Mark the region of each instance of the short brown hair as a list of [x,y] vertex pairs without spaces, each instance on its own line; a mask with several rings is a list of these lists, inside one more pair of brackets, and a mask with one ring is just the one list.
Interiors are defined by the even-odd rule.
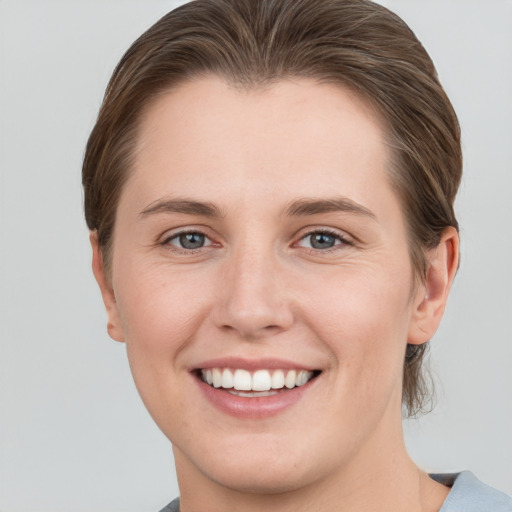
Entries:
[[[459,227],[452,207],[462,173],[462,161],[459,126],[455,112],[439,81],[431,59],[412,31],[399,17],[383,7],[367,0],[195,0],[168,13],[133,43],[118,64],[108,85],[98,118],[87,144],[83,165],[83,180],[86,219],[89,229],[96,231],[108,274],[110,261],[111,243],[119,197],[130,170],[141,112],[157,97],[179,83],[208,74],[218,75],[233,85],[244,88],[265,87],[288,77],[304,77],[348,87],[372,104],[380,114],[387,127],[387,142],[391,150],[390,180],[400,199],[408,228],[411,259],[416,275],[423,280],[427,272],[425,251],[438,245],[443,229],[449,226]],[[428,403],[430,396],[421,367],[427,345],[407,345],[403,379],[403,402],[410,415],[417,413]]]

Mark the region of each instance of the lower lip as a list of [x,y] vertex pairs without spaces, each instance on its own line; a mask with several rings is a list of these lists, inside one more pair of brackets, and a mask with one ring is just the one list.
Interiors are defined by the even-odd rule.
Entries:
[[242,397],[232,394],[228,391],[222,388],[215,388],[209,385],[198,378],[194,377],[201,390],[209,401],[218,409],[224,413],[238,418],[253,419],[262,419],[276,415],[298,402],[311,388],[318,377],[312,379],[303,385],[292,389],[283,391],[271,396],[253,397]]

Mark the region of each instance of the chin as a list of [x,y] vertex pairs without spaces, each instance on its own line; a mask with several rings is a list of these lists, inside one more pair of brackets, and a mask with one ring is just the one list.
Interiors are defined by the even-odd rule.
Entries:
[[[275,468],[275,461],[268,463],[265,469],[259,468],[248,468],[247,466],[237,465],[230,467],[226,467],[221,470],[218,467],[212,468],[211,479],[215,481],[222,486],[238,492],[252,494],[264,494],[268,495],[277,494],[281,494],[297,490],[311,484],[318,476],[309,478],[304,472],[298,471],[295,465],[280,464]],[[267,470],[272,467],[271,471]]]
[[[200,449],[187,457],[194,467],[209,480],[225,488],[242,493],[257,494],[280,494],[304,488],[322,478],[326,468],[326,461],[317,461],[305,447],[297,450],[297,443],[291,443],[287,445],[281,441],[279,449],[276,449],[272,442],[253,443],[253,450],[243,450],[238,447],[224,447],[217,445],[207,453]],[[181,455],[175,451],[178,459]]]

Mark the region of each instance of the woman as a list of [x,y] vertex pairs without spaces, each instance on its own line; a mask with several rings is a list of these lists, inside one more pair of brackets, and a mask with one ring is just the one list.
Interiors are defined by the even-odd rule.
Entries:
[[126,344],[134,380],[149,412],[173,445],[181,497],[166,507],[165,511],[285,510],[401,511],[512,510],[512,500],[477,481],[470,473],[432,477],[421,471],[407,456],[401,426],[402,406],[415,415],[429,400],[421,369],[426,344],[439,325],[458,264],[458,225],[452,207],[461,176],[460,134],[455,112],[439,83],[431,59],[404,22],[384,8],[364,0],[199,0],[177,9],[160,20],[134,43],[116,68],[86,150],[83,171],[86,216],[93,249],[93,269],[107,309],[109,336]]

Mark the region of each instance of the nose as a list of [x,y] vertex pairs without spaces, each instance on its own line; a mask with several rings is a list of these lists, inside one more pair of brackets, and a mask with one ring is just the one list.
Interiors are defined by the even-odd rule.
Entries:
[[288,297],[290,290],[286,284],[285,269],[270,252],[240,249],[236,255],[224,262],[225,266],[219,284],[219,293],[214,313],[214,320],[217,326],[224,330],[236,332],[240,336],[248,340],[253,340],[266,337],[289,329],[293,323],[294,319],[293,311]]

